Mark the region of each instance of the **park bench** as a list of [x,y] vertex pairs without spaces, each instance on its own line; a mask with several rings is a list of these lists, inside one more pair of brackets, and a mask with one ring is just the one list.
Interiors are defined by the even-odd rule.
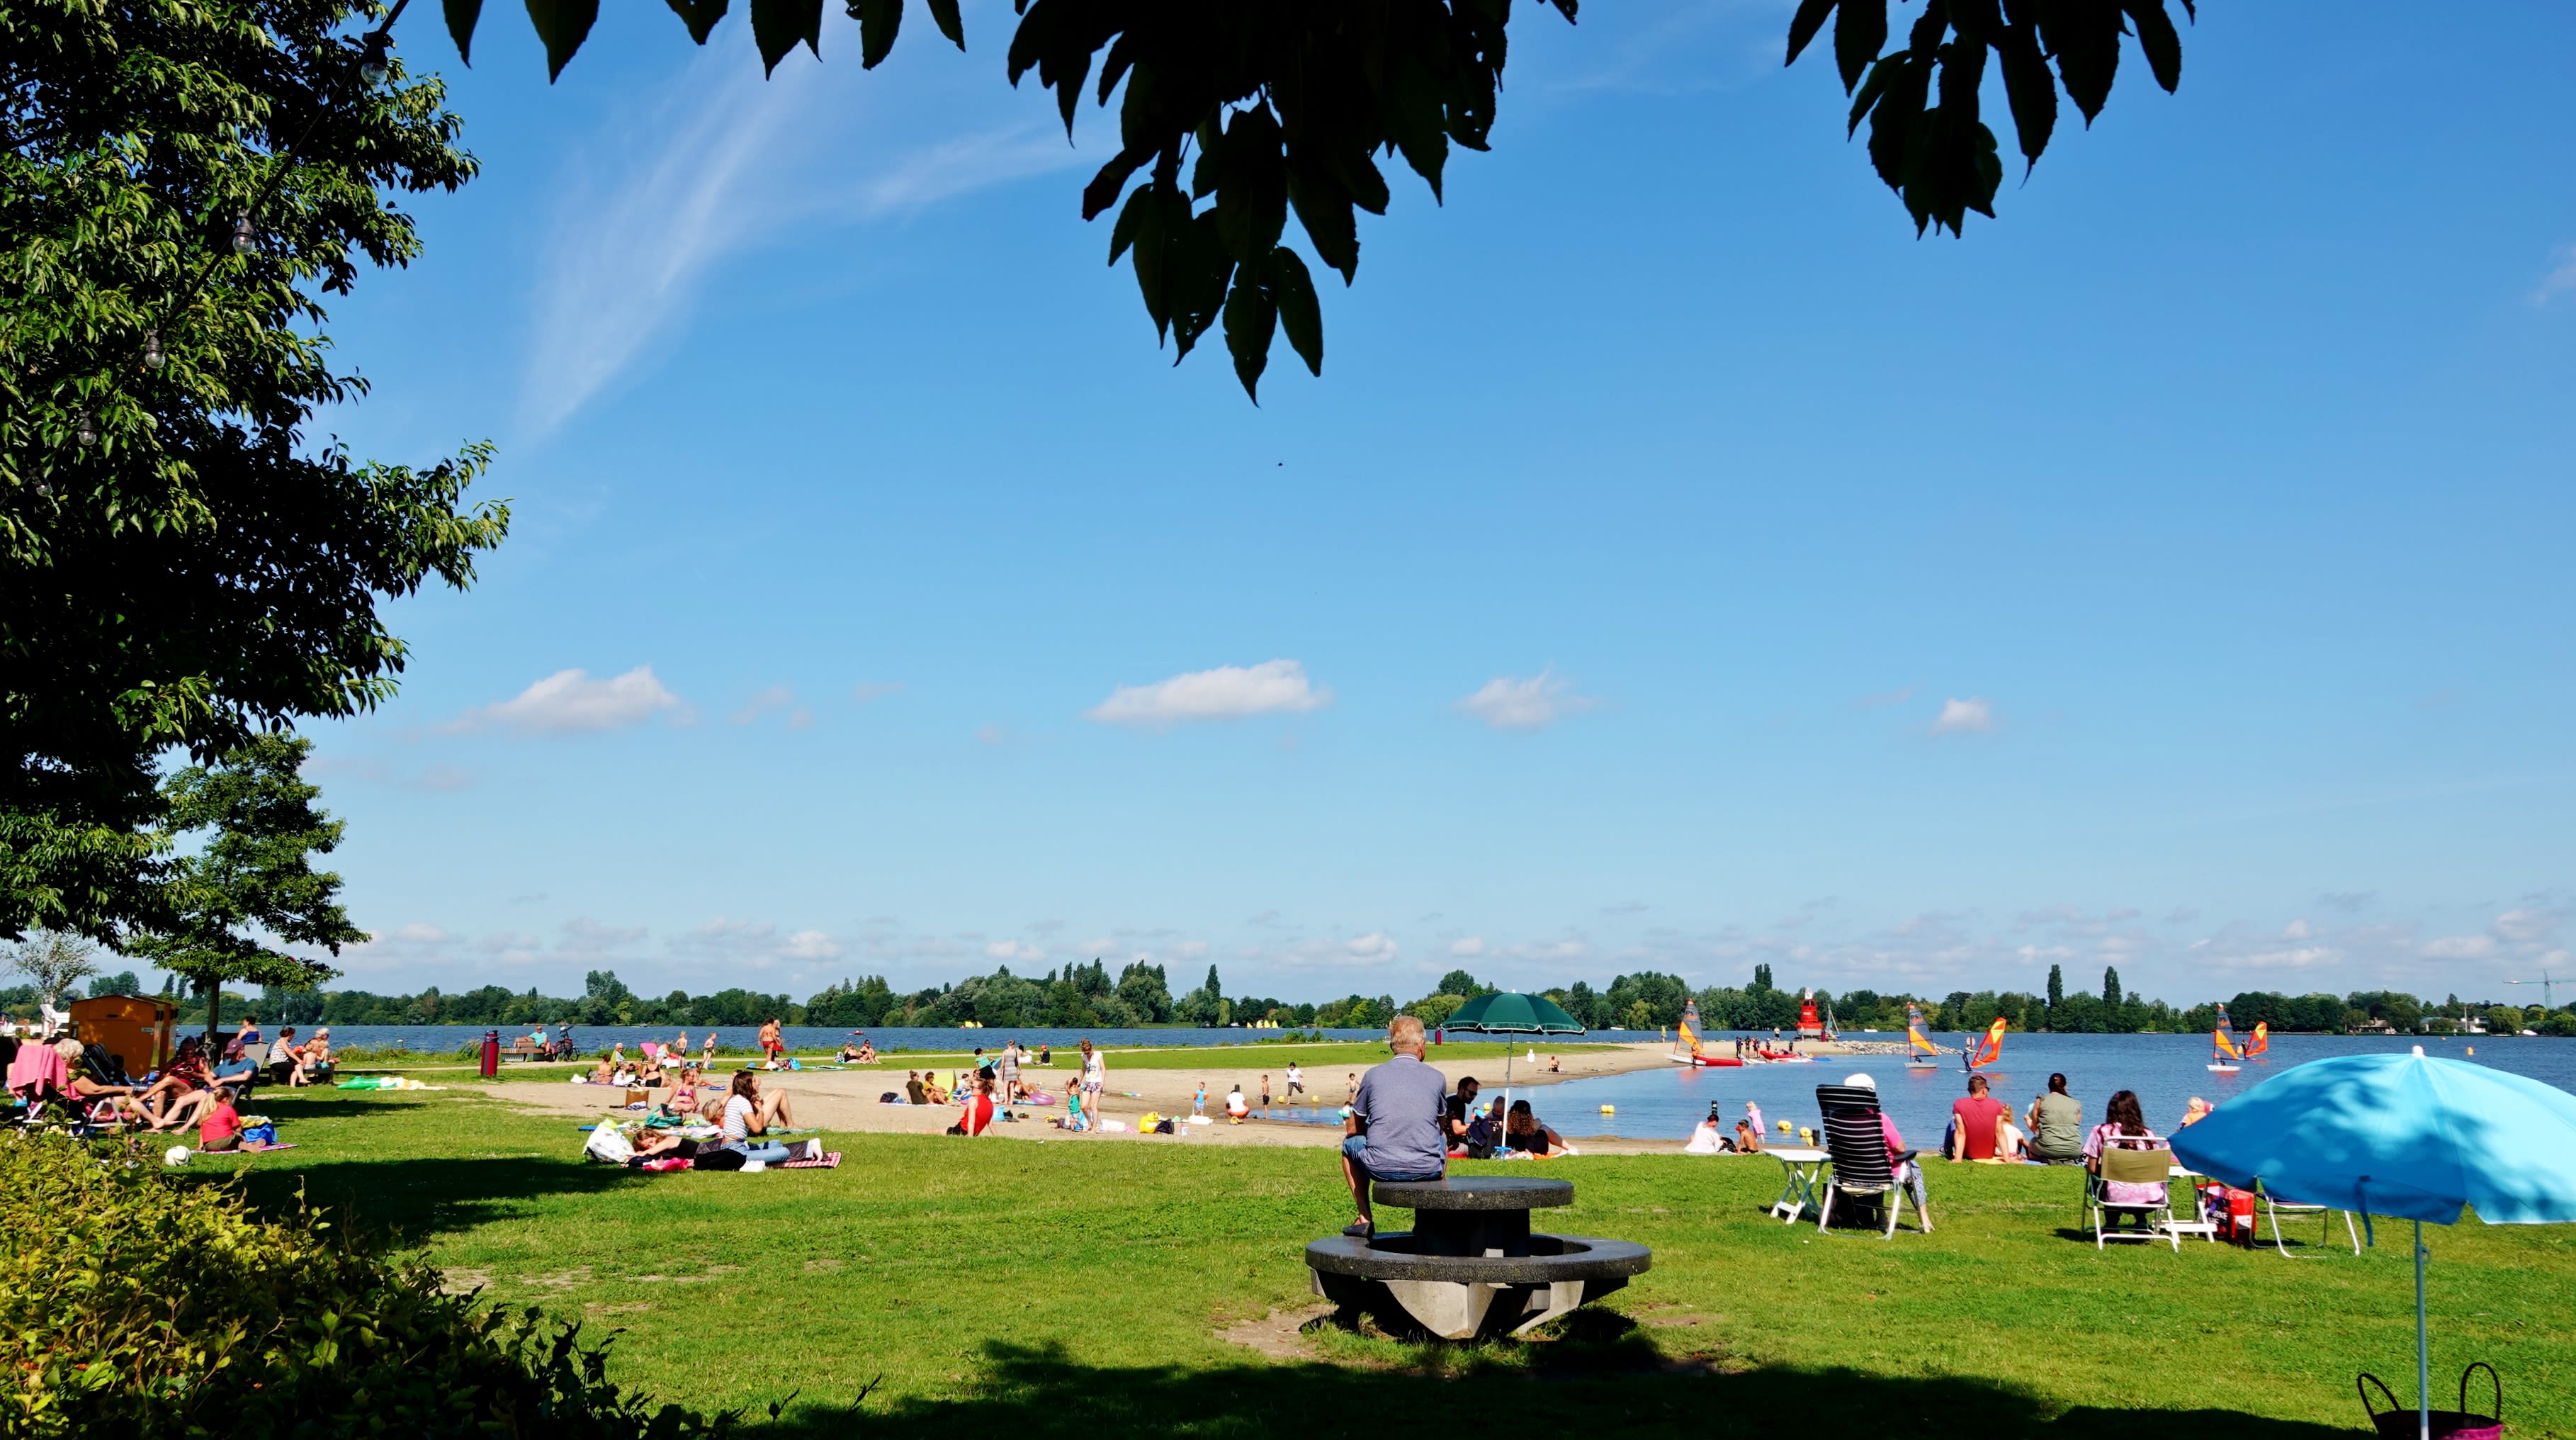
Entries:
[[1375,1205],[1415,1211],[1415,1230],[1354,1238],[1334,1237],[1312,1242],[1305,1253],[1314,1292],[1346,1312],[1371,1313],[1384,1323],[1452,1340],[1522,1332],[1620,1288],[1652,1264],[1648,1248],[1621,1240],[1533,1232],[1531,1211],[1571,1204],[1573,1187],[1568,1181],[1527,1176],[1463,1176],[1424,1182],[1377,1181],[1372,1187]]
[[521,1036],[514,1039],[502,1054],[505,1059],[540,1060],[548,1057],[548,1046],[528,1036]]

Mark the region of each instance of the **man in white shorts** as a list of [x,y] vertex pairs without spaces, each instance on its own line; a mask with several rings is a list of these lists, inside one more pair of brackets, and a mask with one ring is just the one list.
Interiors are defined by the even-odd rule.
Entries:
[[1287,1064],[1285,1072],[1286,1100],[1292,1106],[1305,1092],[1301,1066],[1292,1060]]

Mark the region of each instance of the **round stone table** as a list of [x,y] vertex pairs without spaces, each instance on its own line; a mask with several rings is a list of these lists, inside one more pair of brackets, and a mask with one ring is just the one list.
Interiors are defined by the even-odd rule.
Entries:
[[1376,1182],[1371,1189],[1374,1205],[1415,1211],[1415,1229],[1360,1238],[1337,1236],[1311,1242],[1306,1251],[1313,1291],[1346,1312],[1371,1313],[1401,1329],[1415,1327],[1441,1338],[1464,1339],[1507,1332],[1517,1334],[1624,1286],[1628,1278],[1651,1267],[1651,1251],[1634,1242],[1532,1231],[1531,1211],[1571,1205],[1572,1182],[1542,1177],[1477,1175],[1422,1182]]

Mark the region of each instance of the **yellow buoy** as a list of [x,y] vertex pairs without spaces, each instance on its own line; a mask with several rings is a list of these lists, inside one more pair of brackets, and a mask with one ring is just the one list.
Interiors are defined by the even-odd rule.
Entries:
[[2473,1056],[2475,1052],[2473,1046],[2471,1046],[2466,1048],[2466,1054]]
[[1784,1119],[1776,1122],[1778,1131],[1783,1134],[1790,1134],[1794,1133],[1793,1123],[1788,1120]]
[[1605,1104],[1599,1107],[1602,1114],[1615,1114],[1615,1106],[1609,1104]]

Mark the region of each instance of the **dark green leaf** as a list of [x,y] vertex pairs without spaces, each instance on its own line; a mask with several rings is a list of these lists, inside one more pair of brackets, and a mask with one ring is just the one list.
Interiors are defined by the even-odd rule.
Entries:
[[2035,30],[2027,24],[2009,25],[1997,40],[1996,48],[2009,107],[2015,124],[2019,148],[2029,166],[2034,166],[2050,140],[2057,113],[2057,85],[2039,48]]
[[1884,47],[1888,32],[1887,0],[1853,0],[1839,7],[1835,19],[1835,51],[1838,68],[1847,93],[1851,92],[1871,63]]
[[448,30],[459,51],[460,59],[470,66],[470,49],[472,37],[478,22],[483,0],[444,0],[444,16]]
[[2040,10],[2040,27],[2044,47],[2055,59],[2068,97],[2074,101],[2088,126],[2104,105],[2114,81],[2120,53],[2121,20],[2118,10],[2108,3],[2069,4],[2063,1]]
[[965,44],[959,0],[925,0],[934,23],[945,37],[963,51]]
[[[1832,15],[1838,0],[1802,0],[1793,17],[1788,36],[1786,63],[1792,64],[1820,30],[1825,20]],[[1869,0],[1855,0],[1855,3],[1869,3]]]
[[1292,162],[1288,180],[1288,196],[1301,224],[1323,263],[1342,273],[1347,285],[1354,280],[1359,248],[1353,207],[1347,195],[1330,176],[1306,174]]
[[671,10],[681,18],[695,43],[704,46],[713,28],[728,12],[730,0],[665,0]]
[[[1134,172],[1152,157],[1150,153],[1123,151],[1103,166],[1083,192],[1082,215],[1086,221],[1094,218],[1116,202]],[[1113,262],[1116,253],[1113,247]]]
[[819,35],[822,16],[822,0],[750,0],[751,27],[766,73],[774,73],[775,68],[797,44],[804,43],[819,59]]
[[1257,277],[1259,267],[1241,267],[1223,309],[1226,342],[1237,374],[1249,397],[1257,403],[1257,383],[1266,366],[1268,351],[1277,326],[1278,308]]
[[889,54],[896,40],[903,17],[903,0],[848,0],[848,13],[861,24],[862,68],[873,69]]
[[1215,207],[1217,233],[1237,262],[1249,266],[1263,259],[1277,244],[1286,219],[1286,181],[1281,132],[1266,105],[1257,104],[1234,115],[1227,127],[1223,149],[1224,164]]
[[1306,266],[1295,252],[1283,246],[1273,250],[1268,258],[1267,288],[1278,310],[1280,322],[1290,342],[1312,374],[1320,376],[1323,353],[1323,342],[1319,303]]
[[2180,39],[2160,0],[2123,0],[2123,7],[2131,18],[2142,49],[2161,88],[2172,94],[2178,87],[2182,60]]
[[560,77],[561,71],[581,46],[597,17],[598,0],[526,0],[526,8],[547,53],[550,82]]
[[1166,252],[1171,262],[1166,291],[1178,364],[1219,316],[1235,266],[1216,234],[1214,213],[1201,212],[1173,230]]

